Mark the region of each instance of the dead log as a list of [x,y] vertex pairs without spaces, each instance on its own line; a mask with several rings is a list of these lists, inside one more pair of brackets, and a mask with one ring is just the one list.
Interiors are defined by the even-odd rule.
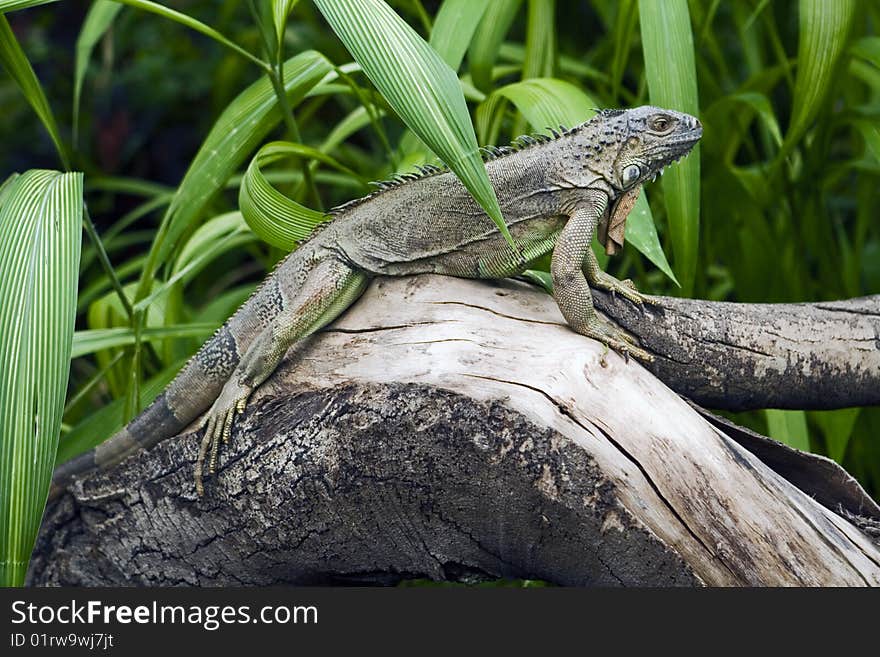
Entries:
[[660,306],[642,313],[627,301],[598,291],[595,295],[596,305],[642,341],[657,358],[648,369],[675,390],[698,403],[712,408],[736,411],[764,408],[803,409],[817,410],[880,404],[880,295],[838,301],[780,304],[734,303],[663,297]]
[[[279,370],[260,389],[239,423],[203,498],[195,495],[192,476],[198,441],[191,433],[168,441],[102,475],[80,481],[48,508],[29,575],[34,585],[253,585],[343,582],[390,583],[406,577],[465,580],[490,577],[535,578],[572,585],[880,585],[880,548],[861,530],[880,520],[880,509],[839,466],[707,419],[643,367],[569,330],[549,295],[515,282],[490,283],[426,276],[376,280],[359,302],[332,326],[289,353]],[[786,468],[799,474],[786,480]]]

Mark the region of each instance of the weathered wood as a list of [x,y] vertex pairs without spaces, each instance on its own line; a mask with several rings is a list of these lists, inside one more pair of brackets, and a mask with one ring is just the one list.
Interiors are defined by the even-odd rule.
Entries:
[[642,313],[627,301],[598,292],[594,294],[597,306],[614,318],[625,329],[639,337],[645,347],[658,358],[647,368],[675,390],[698,403],[712,408],[738,411],[761,408],[827,409],[880,404],[880,295],[832,302],[777,304],[745,304],[662,297],[662,305]]
[[[357,581],[385,583],[412,576],[452,579],[502,576],[539,578],[564,584],[641,585],[880,585],[880,549],[853,524],[835,512],[834,487],[822,489],[824,506],[809,493],[809,475],[795,486],[707,420],[644,368],[569,330],[549,296],[512,281],[498,284],[425,276],[375,281],[357,305],[326,330],[292,352],[256,395],[222,457],[219,475],[208,481],[206,497],[196,498],[191,476],[198,441],[192,434],[172,440],[102,476],[79,482],[48,510],[30,574],[33,584],[253,584]],[[848,479],[847,509],[858,508],[864,492]]]

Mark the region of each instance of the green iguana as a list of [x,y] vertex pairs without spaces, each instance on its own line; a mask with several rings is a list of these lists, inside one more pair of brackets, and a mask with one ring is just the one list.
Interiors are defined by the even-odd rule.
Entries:
[[530,261],[552,251],[551,272],[556,303],[572,329],[626,355],[652,360],[629,336],[599,318],[594,310],[589,285],[616,293],[639,305],[650,301],[628,281],[620,281],[602,271],[590,246],[597,230],[610,253],[622,244],[624,222],[642,184],[660,174],[665,166],[686,155],[703,134],[700,122],[692,116],[648,106],[629,110],[604,110],[582,125],[547,136],[523,137],[511,147],[489,149],[487,169],[516,248],[511,246],[453,173],[432,166],[381,185],[379,191],[331,210],[332,220],[291,253],[222,327],[201,348],[153,403],[109,440],[57,468],[52,493],[61,492],[72,476],[110,465],[177,434],[205,412],[200,427],[204,432],[195,469],[197,494],[203,495],[202,473],[206,457],[211,474],[215,471],[220,443],[228,442],[236,415],[242,412],[255,388],[271,375],[290,346],[331,322],[357,299],[373,277],[436,273],[460,277],[494,279],[520,274]]

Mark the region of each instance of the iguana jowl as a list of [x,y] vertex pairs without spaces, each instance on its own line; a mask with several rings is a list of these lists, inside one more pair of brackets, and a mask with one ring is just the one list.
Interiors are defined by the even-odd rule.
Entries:
[[590,246],[598,225],[609,252],[622,243],[623,223],[642,184],[662,172],[663,167],[687,154],[703,133],[699,121],[688,115],[651,106],[627,110],[603,110],[588,122],[550,138],[528,139],[515,148],[495,149],[486,166],[517,249],[513,249],[453,173],[435,168],[403,179],[372,194],[332,210],[333,220],[285,259],[246,302],[197,353],[152,404],[108,441],[57,468],[52,488],[57,494],[72,476],[115,463],[178,433],[202,414],[203,437],[195,472],[197,492],[202,495],[202,469],[207,457],[211,473],[216,466],[219,444],[229,439],[235,416],[243,410],[251,394],[275,369],[290,346],[332,321],[358,298],[374,275],[404,276],[428,272],[468,278],[503,278],[523,272],[529,261],[552,251],[551,270],[556,302],[571,328],[620,352],[648,360],[653,359],[627,335],[600,319],[593,309],[589,286],[612,291],[638,304],[651,301],[626,281],[620,281],[602,271]]

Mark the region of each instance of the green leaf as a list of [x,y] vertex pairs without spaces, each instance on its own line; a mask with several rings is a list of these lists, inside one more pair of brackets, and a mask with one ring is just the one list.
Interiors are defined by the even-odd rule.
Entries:
[[[687,0],[639,0],[639,11],[646,79],[652,104],[697,115],[699,107],[693,38]],[[681,282],[683,294],[689,295],[693,292],[698,255],[700,216],[700,152],[698,144],[686,159],[667,169],[662,182],[676,272]]]
[[644,190],[639,196],[633,208],[628,216],[625,228],[625,240],[646,257],[654,264],[671,280],[678,286],[682,287],[668,262],[659,240],[654,219]]
[[444,0],[436,16],[430,38],[429,43],[452,69],[457,71],[465,54],[482,17],[490,3],[489,0]]
[[[585,93],[570,83],[550,78],[534,78],[505,86],[495,91],[477,108],[477,120],[478,126],[492,120],[486,115],[492,113],[501,97],[513,103],[534,129],[541,130],[561,126],[572,127],[590,118],[595,112],[596,103]],[[671,269],[660,244],[650,207],[643,192],[628,217],[625,236],[627,240],[678,285],[677,280]]]
[[21,586],[44,509],[54,464],[68,379],[72,338],[74,329],[82,223],[82,174],[32,170],[18,176],[4,193],[0,213],[0,372],[4,373],[0,381],[0,586]]
[[73,140],[75,149],[78,139],[78,131],[81,91],[91,53],[95,46],[112,24],[115,17],[122,7],[118,3],[107,0],[97,0],[92,5],[87,15],[79,34],[76,45],[73,103]]
[[287,251],[293,250],[299,242],[307,238],[315,227],[328,219],[327,215],[303,206],[275,189],[268,181],[262,171],[262,167],[280,159],[293,155],[300,155],[309,150],[311,157],[322,161],[333,160],[319,151],[287,142],[273,142],[262,147],[252,161],[242,181],[239,197],[239,206],[246,222],[258,237],[268,243]]
[[280,49],[282,45],[287,20],[291,12],[299,0],[272,0],[272,11],[273,21],[275,29],[277,41],[277,47]]
[[523,64],[522,79],[552,77],[554,72],[556,53],[556,31],[555,18],[556,0],[529,0],[528,4],[525,52]]
[[529,269],[522,272],[521,277],[536,285],[542,287],[548,294],[552,294],[553,288],[552,276],[547,272],[539,270],[533,270]]
[[[270,81],[266,77],[262,77],[237,96],[227,107],[215,123],[188,169],[163,220],[144,270],[138,295],[138,301],[146,295],[157,267],[164,263],[184,233],[190,229],[206,205],[270,131],[281,121],[281,111]],[[307,92],[333,70],[332,64],[321,54],[314,51],[306,51],[288,60],[284,66],[284,84],[291,106],[297,106]]]
[[[52,139],[64,167],[69,169],[70,157],[61,139],[55,119],[42,88],[27,58],[17,41],[5,16],[0,13],[0,62],[17,85],[43,124]],[[4,10],[0,5],[0,12]]]
[[[134,331],[126,326],[116,328],[84,330],[74,332],[71,358],[79,357],[102,350],[106,350],[134,344],[136,339]],[[218,328],[219,324],[211,323],[193,323],[144,329],[139,339],[144,342],[159,341],[174,338],[194,337],[201,338],[208,337]]]
[[854,42],[850,49],[850,53],[854,56],[859,57],[873,64],[875,67],[880,68],[880,37],[874,36],[860,38]]
[[450,167],[508,240],[512,241],[479,151],[466,103],[456,74],[415,31],[381,0],[315,0],[316,5],[368,77],[410,129]]
[[168,294],[178,282],[186,282],[191,279],[215,259],[227,252],[239,250],[241,246],[253,241],[255,237],[246,225],[240,212],[230,212],[215,217],[207,221],[194,232],[182,249],[172,269],[172,274],[167,280],[155,284],[149,294],[134,304],[135,311],[143,311],[148,309],[154,301]]
[[790,410],[764,409],[768,427],[768,435],[772,438],[800,450],[809,451],[810,447],[808,431],[805,412],[800,410]]
[[59,0],[0,0],[0,13],[5,13],[17,10],[36,6],[44,4],[48,4],[53,2],[57,2]]
[[846,408],[829,411],[814,411],[809,414],[811,420],[816,422],[824,434],[828,456],[837,462],[842,464],[860,412],[861,408]]
[[784,152],[788,152],[802,137],[820,111],[834,76],[837,62],[847,43],[847,37],[856,6],[855,0],[799,0],[799,21],[798,64],[792,104],[792,117],[785,139]]
[[503,41],[521,5],[521,0],[492,0],[482,18],[468,52],[469,68],[475,86],[486,93],[492,89],[492,72]]

